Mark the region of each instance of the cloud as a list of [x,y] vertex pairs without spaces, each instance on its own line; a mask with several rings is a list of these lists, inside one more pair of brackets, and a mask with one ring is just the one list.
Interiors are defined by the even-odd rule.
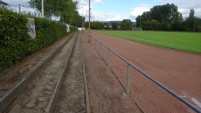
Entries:
[[[187,18],[188,17],[190,12],[190,8],[179,8],[179,12],[181,12],[184,18]],[[193,8],[195,12],[195,16],[201,18],[201,8]]]
[[185,19],[187,17],[189,16],[190,9],[193,8],[195,12],[195,16],[200,17],[201,17],[201,0],[155,0],[155,2],[158,2],[164,4],[168,3],[172,3],[176,5],[177,6],[178,6],[179,13],[180,11]]
[[92,11],[91,19],[94,20],[108,21],[119,21],[123,20],[123,16],[119,14],[109,13],[94,12],[93,13]]
[[132,18],[136,18],[137,16],[142,14],[143,12],[148,11],[153,7],[157,5],[169,3],[173,3],[174,4],[178,7],[178,11],[182,13],[183,17],[183,18],[187,18],[189,15],[190,9],[193,8],[195,12],[195,16],[198,17],[200,17],[201,19],[201,0],[154,0],[154,1],[156,5],[151,6],[146,4],[142,4],[136,7],[131,11],[130,16]]
[[28,2],[31,0],[2,0],[4,1],[10,5],[11,6],[15,6],[15,7],[19,5],[17,4],[21,4],[23,6],[28,8],[29,7],[30,7]]
[[[91,10],[92,8],[91,13],[91,19],[92,21],[99,20],[103,21],[118,20],[122,20],[122,16],[119,14],[112,14],[95,11],[93,10],[94,6],[95,5],[99,3],[105,2],[102,0],[91,0]],[[90,0],[74,0],[78,2],[78,9],[77,9],[80,15],[85,17],[85,21],[88,21],[89,9],[89,3],[88,1]]]
[[[74,1],[78,2],[78,5],[86,5],[84,6],[88,5],[87,6],[89,5],[89,0],[73,0]],[[91,5],[92,5],[103,2],[103,0],[90,0],[91,1]]]
[[130,17],[135,19],[139,14],[140,16],[143,12],[147,11],[150,11],[150,7],[145,5],[143,5],[141,6],[136,7],[131,11],[130,16]]
[[[89,8],[89,0],[74,0],[72,1],[77,1],[78,3],[77,9],[80,15],[83,16],[88,16]],[[103,1],[101,0],[93,0],[91,4],[92,6],[92,4],[95,5],[93,4]]]

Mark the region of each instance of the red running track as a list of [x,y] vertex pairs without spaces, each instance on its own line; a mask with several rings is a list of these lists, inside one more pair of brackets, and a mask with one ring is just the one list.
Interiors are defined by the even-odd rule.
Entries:
[[[160,82],[196,106],[201,109],[201,54],[190,53],[166,48],[153,46],[140,43],[138,43],[123,39],[94,32],[91,32],[92,37],[94,37],[105,44],[142,70],[148,74],[152,77]],[[150,113],[176,113],[180,112],[184,113],[195,112],[174,97],[153,83],[142,75],[137,72],[133,69],[131,69],[131,74],[130,89],[134,97],[144,110],[145,112]],[[126,83],[126,64],[117,57],[111,53],[111,67],[114,71],[120,80],[125,86]],[[106,60],[107,58],[107,48],[103,49],[103,55]],[[96,45],[99,50],[101,46]]]

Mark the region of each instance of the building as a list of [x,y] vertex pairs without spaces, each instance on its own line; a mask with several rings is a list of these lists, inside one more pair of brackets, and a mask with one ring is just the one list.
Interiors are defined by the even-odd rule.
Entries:
[[83,27],[78,27],[79,32],[80,31],[85,30],[85,28]]
[[1,0],[0,1],[0,8],[7,8],[7,5],[9,5],[5,2]]

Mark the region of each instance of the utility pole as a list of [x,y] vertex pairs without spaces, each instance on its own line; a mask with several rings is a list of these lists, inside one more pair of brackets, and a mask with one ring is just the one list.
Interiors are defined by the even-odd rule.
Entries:
[[89,42],[88,40],[89,44],[91,39],[90,38],[90,20],[91,12],[90,14],[91,10],[90,5],[90,0],[89,1],[89,26],[88,30],[89,36]]
[[141,27],[141,15],[140,17],[140,29]]
[[44,16],[44,0],[41,0],[42,7],[41,11],[42,15],[42,19]]
[[196,22],[196,18],[194,16],[194,31],[195,33],[195,28]]
[[19,4],[19,14],[21,14],[21,4]]

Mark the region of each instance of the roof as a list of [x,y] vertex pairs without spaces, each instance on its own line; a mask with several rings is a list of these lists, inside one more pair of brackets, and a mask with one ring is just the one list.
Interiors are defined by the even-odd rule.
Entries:
[[0,3],[6,5],[7,5],[9,4],[1,0],[0,1]]

